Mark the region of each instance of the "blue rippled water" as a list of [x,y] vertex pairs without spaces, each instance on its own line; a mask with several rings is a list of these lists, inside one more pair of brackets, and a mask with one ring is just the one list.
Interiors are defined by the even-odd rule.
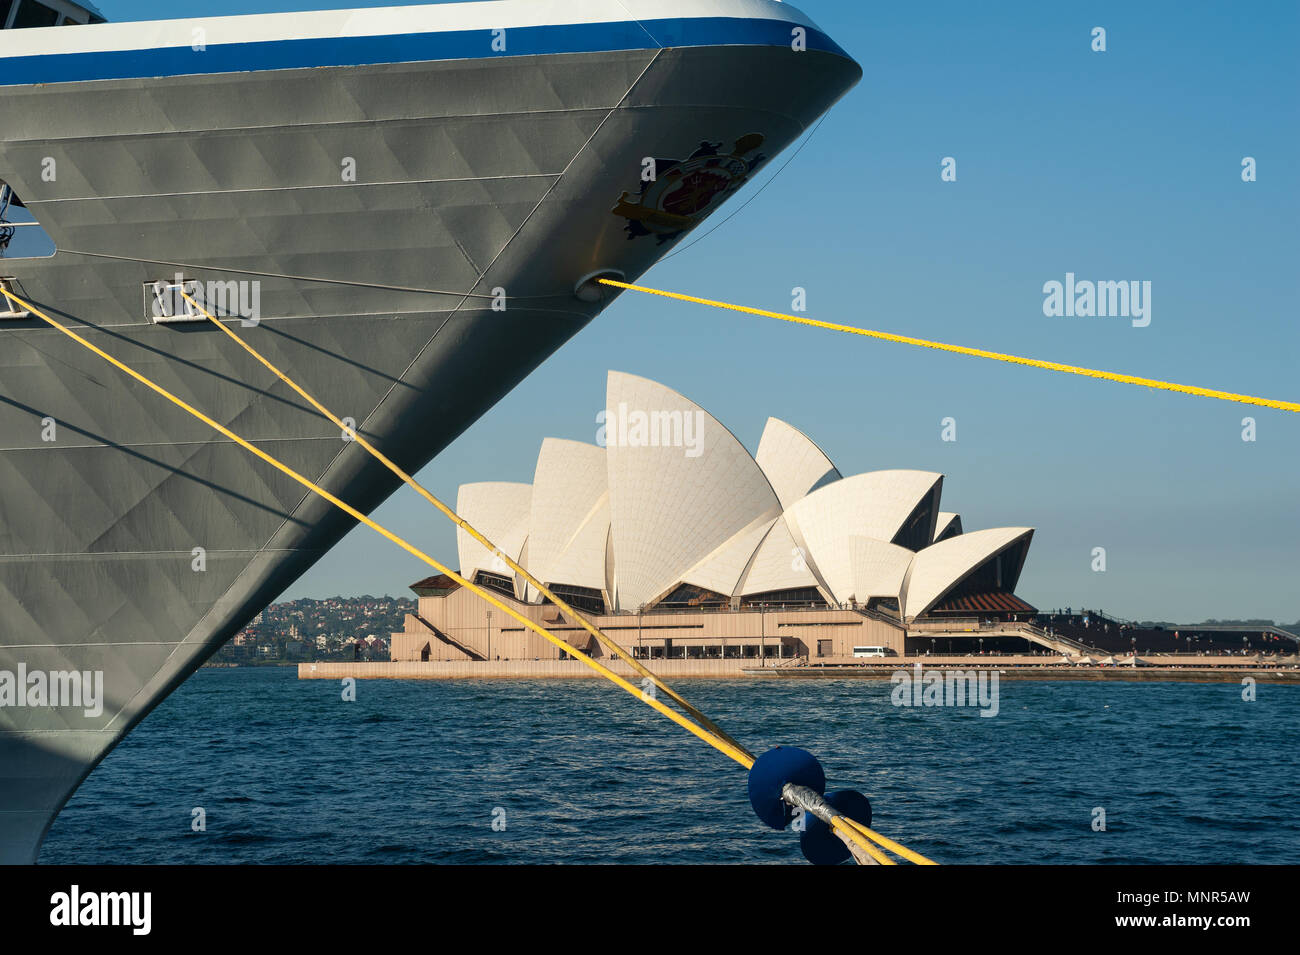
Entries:
[[[615,688],[594,680],[518,682],[359,682],[357,702],[343,702],[337,681],[298,681],[293,668],[201,670],[142,723],[90,776],[52,827],[40,861],[48,863],[801,863],[795,837],[761,827],[748,806],[742,769]],[[1243,702],[1238,684],[1002,681],[1000,715],[981,719],[976,709],[895,707],[886,681],[682,681],[683,694],[756,752],[775,744],[802,745],[821,757],[833,785],[860,788],[872,797],[876,829],[946,863],[1293,863],[1300,862],[1295,727],[1300,724],[1300,687],[1261,685],[1256,702]],[[191,831],[192,808],[206,810],[206,832]],[[1091,829],[1095,806],[1107,813],[1107,832]],[[504,810],[505,831],[493,831],[495,810]]]

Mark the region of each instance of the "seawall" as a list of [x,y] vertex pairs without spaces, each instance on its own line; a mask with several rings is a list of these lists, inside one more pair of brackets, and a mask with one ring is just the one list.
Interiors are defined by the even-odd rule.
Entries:
[[[1090,666],[1044,665],[1042,658],[907,657],[878,663],[823,666],[760,665],[759,660],[651,660],[652,672],[665,679],[889,679],[896,671],[913,667],[918,661],[926,668],[998,669],[1002,679],[1198,682],[1239,682],[1248,676],[1262,683],[1300,683],[1300,668],[1262,668],[1251,663],[1217,664],[1130,666]],[[538,661],[344,662],[299,663],[298,679],[375,679],[428,680],[478,679],[559,679],[600,678],[598,674],[579,661],[542,660]],[[642,678],[620,660],[601,660],[610,670],[636,683]]]

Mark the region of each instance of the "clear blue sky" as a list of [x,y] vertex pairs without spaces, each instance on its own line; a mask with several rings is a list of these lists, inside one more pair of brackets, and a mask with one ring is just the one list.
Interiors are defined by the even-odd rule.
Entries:
[[[648,274],[646,284],[788,311],[792,286],[807,287],[812,317],[1291,401],[1300,399],[1297,279],[1300,274],[1300,5],[1293,3],[901,3],[807,0],[799,5],[864,65],[865,80],[836,108],[791,166],[727,225]],[[1300,417],[849,338],[628,294],[543,366],[419,475],[435,492],[452,500],[460,482],[530,479],[538,446],[549,435],[592,441],[608,367],[657,378],[701,403],[754,450],[767,415],[782,416],[818,441],[845,474],[897,466],[945,473],[945,508],[961,512],[967,529],[1024,524],[1038,528],[1019,592],[1042,608],[1089,606],[1130,618],[1191,621],[1213,616],[1300,619]],[[360,528],[284,596],[400,592],[426,569]],[[1140,330],[1121,319],[1044,317],[1042,285],[1069,271],[1081,278],[1152,281],[1152,323]],[[272,0],[101,0],[111,20],[379,5]],[[456,542],[449,524],[404,490],[376,515],[454,564]],[[787,153],[723,212],[731,213],[776,172]],[[957,159],[958,182],[940,182],[939,163],[947,155]],[[1108,31],[1108,52],[1092,53],[1089,32],[1097,25]],[[1242,157],[1257,158],[1258,182],[1241,182]],[[940,441],[940,420],[956,417],[958,441]],[[1241,418],[1258,420],[1258,441],[1241,441]],[[1091,571],[1092,548],[1106,547],[1108,572]]]

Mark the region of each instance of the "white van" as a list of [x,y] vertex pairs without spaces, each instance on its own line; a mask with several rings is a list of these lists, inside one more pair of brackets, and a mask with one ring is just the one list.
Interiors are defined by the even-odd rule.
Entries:
[[889,656],[889,650],[883,646],[855,646],[853,649],[853,658],[882,658]]

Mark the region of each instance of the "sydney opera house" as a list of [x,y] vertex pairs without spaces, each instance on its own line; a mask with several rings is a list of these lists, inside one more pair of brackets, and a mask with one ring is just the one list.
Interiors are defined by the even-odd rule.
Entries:
[[[458,513],[574,608],[641,659],[771,658],[834,661],[912,653],[934,632],[961,632],[961,620],[1027,619],[1035,609],[1014,594],[1034,530],[1022,527],[966,531],[958,514],[940,510],[944,476],[920,470],[880,470],[845,477],[810,438],[786,422],[769,418],[755,456],[718,420],[677,392],[645,378],[611,371],[596,444],[554,439],[543,441],[532,483],[475,483],[459,488]],[[393,661],[548,660],[565,654],[444,576],[415,583],[419,609],[392,640]],[[493,591],[585,653],[604,655],[596,640],[462,530],[458,540],[460,574]]]

